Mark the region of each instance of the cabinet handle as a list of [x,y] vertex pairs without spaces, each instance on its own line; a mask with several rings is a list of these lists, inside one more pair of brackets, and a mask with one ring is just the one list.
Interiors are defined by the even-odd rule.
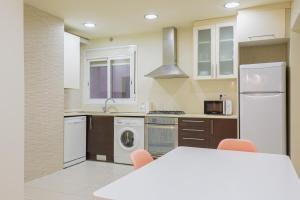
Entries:
[[77,122],[79,121],[75,122],[71,122],[71,124],[80,124],[82,122]]
[[192,140],[201,141],[205,141],[205,139],[201,138],[188,138],[184,137],[183,140]]
[[182,129],[182,131],[186,131],[199,132],[204,132],[206,130],[202,130],[192,129]]
[[89,119],[89,130],[92,130],[93,129],[92,116],[90,116]]
[[211,135],[215,134],[214,133],[214,122],[215,121],[211,120]]
[[268,34],[264,35],[259,35],[253,36],[249,36],[248,39],[251,40],[254,38],[267,37],[271,37],[276,38],[275,35],[276,34]]
[[196,123],[204,123],[205,121],[191,120],[183,120],[183,122]]

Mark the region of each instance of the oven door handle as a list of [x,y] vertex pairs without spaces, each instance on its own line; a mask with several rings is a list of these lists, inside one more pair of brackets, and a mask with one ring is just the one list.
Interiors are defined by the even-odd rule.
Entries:
[[147,124],[146,127],[149,128],[153,128],[168,129],[177,129],[178,128],[177,125],[161,125],[151,124]]

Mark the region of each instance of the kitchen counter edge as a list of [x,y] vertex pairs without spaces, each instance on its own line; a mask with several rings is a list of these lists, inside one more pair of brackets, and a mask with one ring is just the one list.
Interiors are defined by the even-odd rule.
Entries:
[[147,117],[152,116],[163,117],[167,117],[186,118],[217,118],[232,119],[236,119],[239,117],[236,115],[217,115],[197,114],[192,114],[186,113],[188,114],[179,115],[157,114],[150,114],[134,112],[130,112],[110,113],[104,113],[98,112],[100,113],[94,112],[65,112],[64,115],[64,117],[83,116],[93,115],[94,116],[105,116],[124,117]]

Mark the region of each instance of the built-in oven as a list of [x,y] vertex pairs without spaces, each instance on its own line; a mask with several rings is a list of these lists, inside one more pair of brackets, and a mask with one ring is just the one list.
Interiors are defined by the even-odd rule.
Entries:
[[172,117],[166,117],[150,116],[145,118],[145,146],[146,148],[153,157],[159,157],[167,153],[172,150],[178,146],[178,118]]

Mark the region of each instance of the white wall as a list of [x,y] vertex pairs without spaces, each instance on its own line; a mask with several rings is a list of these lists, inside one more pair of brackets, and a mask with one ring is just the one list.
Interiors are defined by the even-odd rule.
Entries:
[[[104,38],[90,41],[89,45],[85,45],[81,49],[83,55],[86,49],[106,47],[130,45],[137,45],[138,50],[137,73],[137,94],[138,102],[134,105],[123,105],[113,106],[113,111],[138,111],[138,105],[143,102],[148,101],[152,102],[154,106],[154,109],[181,109],[189,113],[203,113],[203,100],[213,98],[218,98],[219,93],[225,93],[229,98],[233,100],[235,114],[237,111],[237,90],[236,81],[229,80],[223,81],[196,81],[192,79],[193,71],[193,27],[178,28],[178,64],[180,68],[188,74],[191,77],[187,79],[166,79],[156,80],[149,78],[143,76],[150,72],[162,64],[162,32],[160,31],[156,32],[115,37],[112,43],[108,38]],[[80,98],[81,96],[81,90],[65,90],[65,109],[80,109],[80,105],[83,103]],[[88,110],[101,110],[101,105],[82,105],[81,108]],[[83,56],[81,60],[85,60]],[[81,67],[84,67],[83,62]]]
[[63,102],[64,96],[63,92],[64,84],[63,78],[64,70],[64,24],[62,20],[33,7],[25,5],[24,13],[25,47],[25,180],[28,181],[39,177],[44,176],[62,169],[63,165]]
[[1,161],[0,168],[0,198],[10,200],[19,200],[23,199],[24,178],[24,105],[24,89],[23,38],[23,0],[0,0],[0,22],[1,26],[0,31],[0,89],[1,93],[0,98],[0,152],[0,157]]

